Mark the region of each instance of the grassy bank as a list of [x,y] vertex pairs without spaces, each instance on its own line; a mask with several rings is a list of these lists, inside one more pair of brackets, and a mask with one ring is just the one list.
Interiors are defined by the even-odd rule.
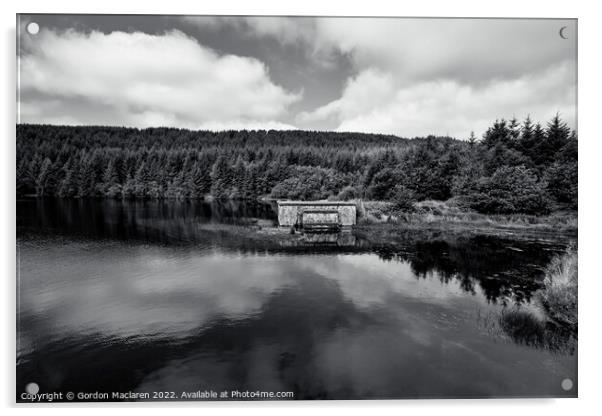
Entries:
[[390,224],[402,226],[406,229],[467,229],[481,231],[522,231],[573,234],[577,234],[577,213],[573,211],[558,211],[549,215],[541,216],[519,214],[503,215],[485,215],[463,207],[452,200],[447,201],[422,201],[414,204],[412,211],[402,211],[398,209],[390,202],[378,201],[358,201],[358,225],[363,226],[382,224]]
[[578,259],[576,250],[570,247],[564,255],[555,257],[547,267],[545,272],[544,287],[539,294],[539,298],[549,318],[562,325],[576,328],[577,324],[578,272]]
[[487,315],[478,317],[480,324],[489,332],[495,335],[509,338],[517,343],[564,353],[574,353],[577,348],[578,318],[577,288],[577,252],[571,248],[563,254],[552,259],[545,271],[543,288],[537,292],[536,301],[532,306],[536,309],[514,307],[503,311],[501,315],[497,318]]

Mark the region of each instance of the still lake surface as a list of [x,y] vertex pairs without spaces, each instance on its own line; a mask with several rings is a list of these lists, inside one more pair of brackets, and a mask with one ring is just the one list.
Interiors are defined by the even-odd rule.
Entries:
[[[442,234],[407,233],[393,242],[370,242],[352,233],[330,242],[281,239],[282,234],[261,234],[277,217],[271,205],[217,204],[169,201],[159,202],[24,200],[17,201],[18,304],[17,319],[17,401],[28,383],[36,382],[41,392],[164,392],[224,391],[293,391],[296,399],[316,399],[577,396],[577,351],[573,348],[558,348],[533,340],[525,331],[504,331],[500,317],[515,310],[539,316],[534,294],[541,286],[543,268],[553,256],[563,250],[570,240],[516,239],[471,234],[451,238]],[[560,383],[568,377],[575,385],[565,392]]]

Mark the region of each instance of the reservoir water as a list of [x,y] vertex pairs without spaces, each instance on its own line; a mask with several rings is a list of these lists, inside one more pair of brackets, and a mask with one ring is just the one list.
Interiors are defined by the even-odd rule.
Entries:
[[[17,401],[28,383],[36,382],[42,392],[170,392],[180,399],[183,392],[210,391],[256,391],[293,392],[294,399],[347,399],[577,396],[577,354],[574,341],[543,326],[536,298],[546,264],[570,243],[569,239],[496,237],[470,233],[452,236],[442,233],[405,232],[393,241],[370,242],[355,232],[327,242],[289,238],[270,231],[277,215],[271,205],[161,201],[134,202],[93,200],[81,201],[23,199],[17,202]],[[567,377],[575,383],[567,392],[560,385]]]

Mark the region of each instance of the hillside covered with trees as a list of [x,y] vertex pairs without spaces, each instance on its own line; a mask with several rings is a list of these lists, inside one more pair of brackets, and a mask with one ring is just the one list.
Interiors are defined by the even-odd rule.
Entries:
[[456,199],[459,203],[483,213],[512,213],[545,214],[554,209],[577,209],[577,135],[557,116],[543,126],[528,119],[520,123],[516,120],[497,120],[479,140],[473,135],[467,140],[439,137],[405,139],[393,136],[351,133],[296,131],[235,131],[215,132],[160,128],[140,129],[111,127],[75,127],[40,125],[17,125],[17,194],[69,198],[203,198],[209,195],[218,199],[255,199],[265,196],[295,199],[363,199],[392,201],[401,209],[409,209],[414,201]]

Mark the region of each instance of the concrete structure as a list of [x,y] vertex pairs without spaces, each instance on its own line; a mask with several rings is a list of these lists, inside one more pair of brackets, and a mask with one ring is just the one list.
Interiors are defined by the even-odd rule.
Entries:
[[278,201],[278,217],[279,225],[289,227],[294,226],[302,228],[309,228],[348,227],[356,224],[356,204],[352,202],[328,201]]

